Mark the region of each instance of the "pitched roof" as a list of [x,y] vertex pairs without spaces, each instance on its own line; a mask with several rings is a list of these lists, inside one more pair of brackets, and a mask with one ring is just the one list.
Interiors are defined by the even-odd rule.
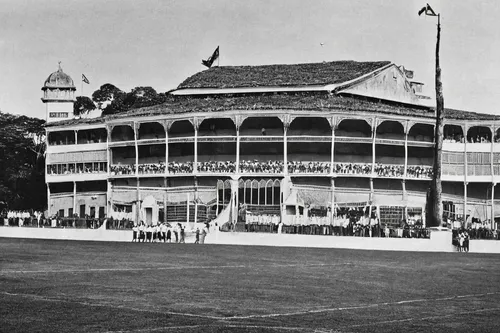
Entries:
[[499,115],[479,113],[476,112],[466,111],[454,109],[445,108],[444,110],[444,114],[443,115],[445,119],[464,120],[469,120],[473,121],[482,120],[499,120],[500,116]]
[[197,112],[217,112],[233,110],[279,110],[312,111],[375,112],[398,115],[422,117],[434,117],[432,110],[407,106],[399,104],[373,101],[362,98],[323,93],[302,93],[300,94],[272,94],[268,95],[254,94],[243,96],[219,96],[206,98],[183,96],[169,96],[167,102],[159,105],[130,110],[126,112],[93,119],[75,119],[56,122],[47,126],[54,126],[89,123],[93,123],[120,118],[174,114]]
[[231,66],[213,67],[209,69],[198,73],[188,78],[178,86],[178,89],[197,88],[215,88],[222,89],[227,88],[260,87],[277,87],[322,85],[340,83],[352,80],[386,66],[392,63],[388,61],[368,62],[344,61],[333,61],[335,62],[311,63],[303,64],[248,66]]

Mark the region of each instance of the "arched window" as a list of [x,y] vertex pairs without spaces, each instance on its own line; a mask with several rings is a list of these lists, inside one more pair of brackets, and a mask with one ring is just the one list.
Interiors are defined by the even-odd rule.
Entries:
[[280,136],[284,134],[283,124],[281,120],[277,117],[249,117],[244,120],[240,127],[240,135],[245,136],[258,136],[263,135],[276,136]]
[[339,123],[335,133],[336,136],[345,137],[371,137],[372,130],[370,125],[364,120],[358,119],[344,119]]

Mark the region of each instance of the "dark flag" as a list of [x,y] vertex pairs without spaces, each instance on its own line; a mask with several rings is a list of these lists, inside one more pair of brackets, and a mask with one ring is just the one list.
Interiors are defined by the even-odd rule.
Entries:
[[202,60],[202,64],[210,69],[214,62],[214,61],[218,59],[219,57],[219,46],[218,46],[212,55],[206,60]]
[[425,15],[430,16],[437,16],[437,15],[432,8],[431,8],[429,4],[425,4],[427,5],[421,9],[418,13],[419,16],[423,13],[425,12]]
[[89,84],[89,81],[83,73],[82,75],[82,81],[87,84]]
[[413,79],[414,77],[414,71],[410,70],[408,70],[403,67],[403,72],[404,70],[405,76],[409,79]]

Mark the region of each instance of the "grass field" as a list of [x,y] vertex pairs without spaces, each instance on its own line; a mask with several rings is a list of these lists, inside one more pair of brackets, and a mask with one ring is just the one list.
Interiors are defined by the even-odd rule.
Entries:
[[176,244],[109,243],[41,240],[21,240],[0,238],[0,332],[394,332],[499,332],[500,325],[500,256],[457,253],[419,253],[320,249]]

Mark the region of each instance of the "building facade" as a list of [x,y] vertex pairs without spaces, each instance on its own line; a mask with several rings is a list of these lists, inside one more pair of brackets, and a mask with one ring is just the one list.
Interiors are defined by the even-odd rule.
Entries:
[[[341,61],[328,63],[261,66],[215,67],[192,76],[179,85],[165,104],[93,119],[72,119],[47,123],[47,168],[48,214],[127,218],[137,221],[204,222],[224,212],[234,224],[242,207],[249,212],[279,216],[285,224],[316,217],[335,218],[335,210],[344,207],[365,207],[369,215],[377,214],[382,224],[397,225],[401,220],[425,222],[426,196],[432,174],[435,114],[429,99],[422,95],[422,84],[411,79],[403,68],[389,62],[366,62]],[[447,109],[445,115],[442,175],[445,216],[462,223],[474,217],[485,221],[495,216],[495,202],[500,196],[494,189],[500,174],[500,126],[495,116]]]

